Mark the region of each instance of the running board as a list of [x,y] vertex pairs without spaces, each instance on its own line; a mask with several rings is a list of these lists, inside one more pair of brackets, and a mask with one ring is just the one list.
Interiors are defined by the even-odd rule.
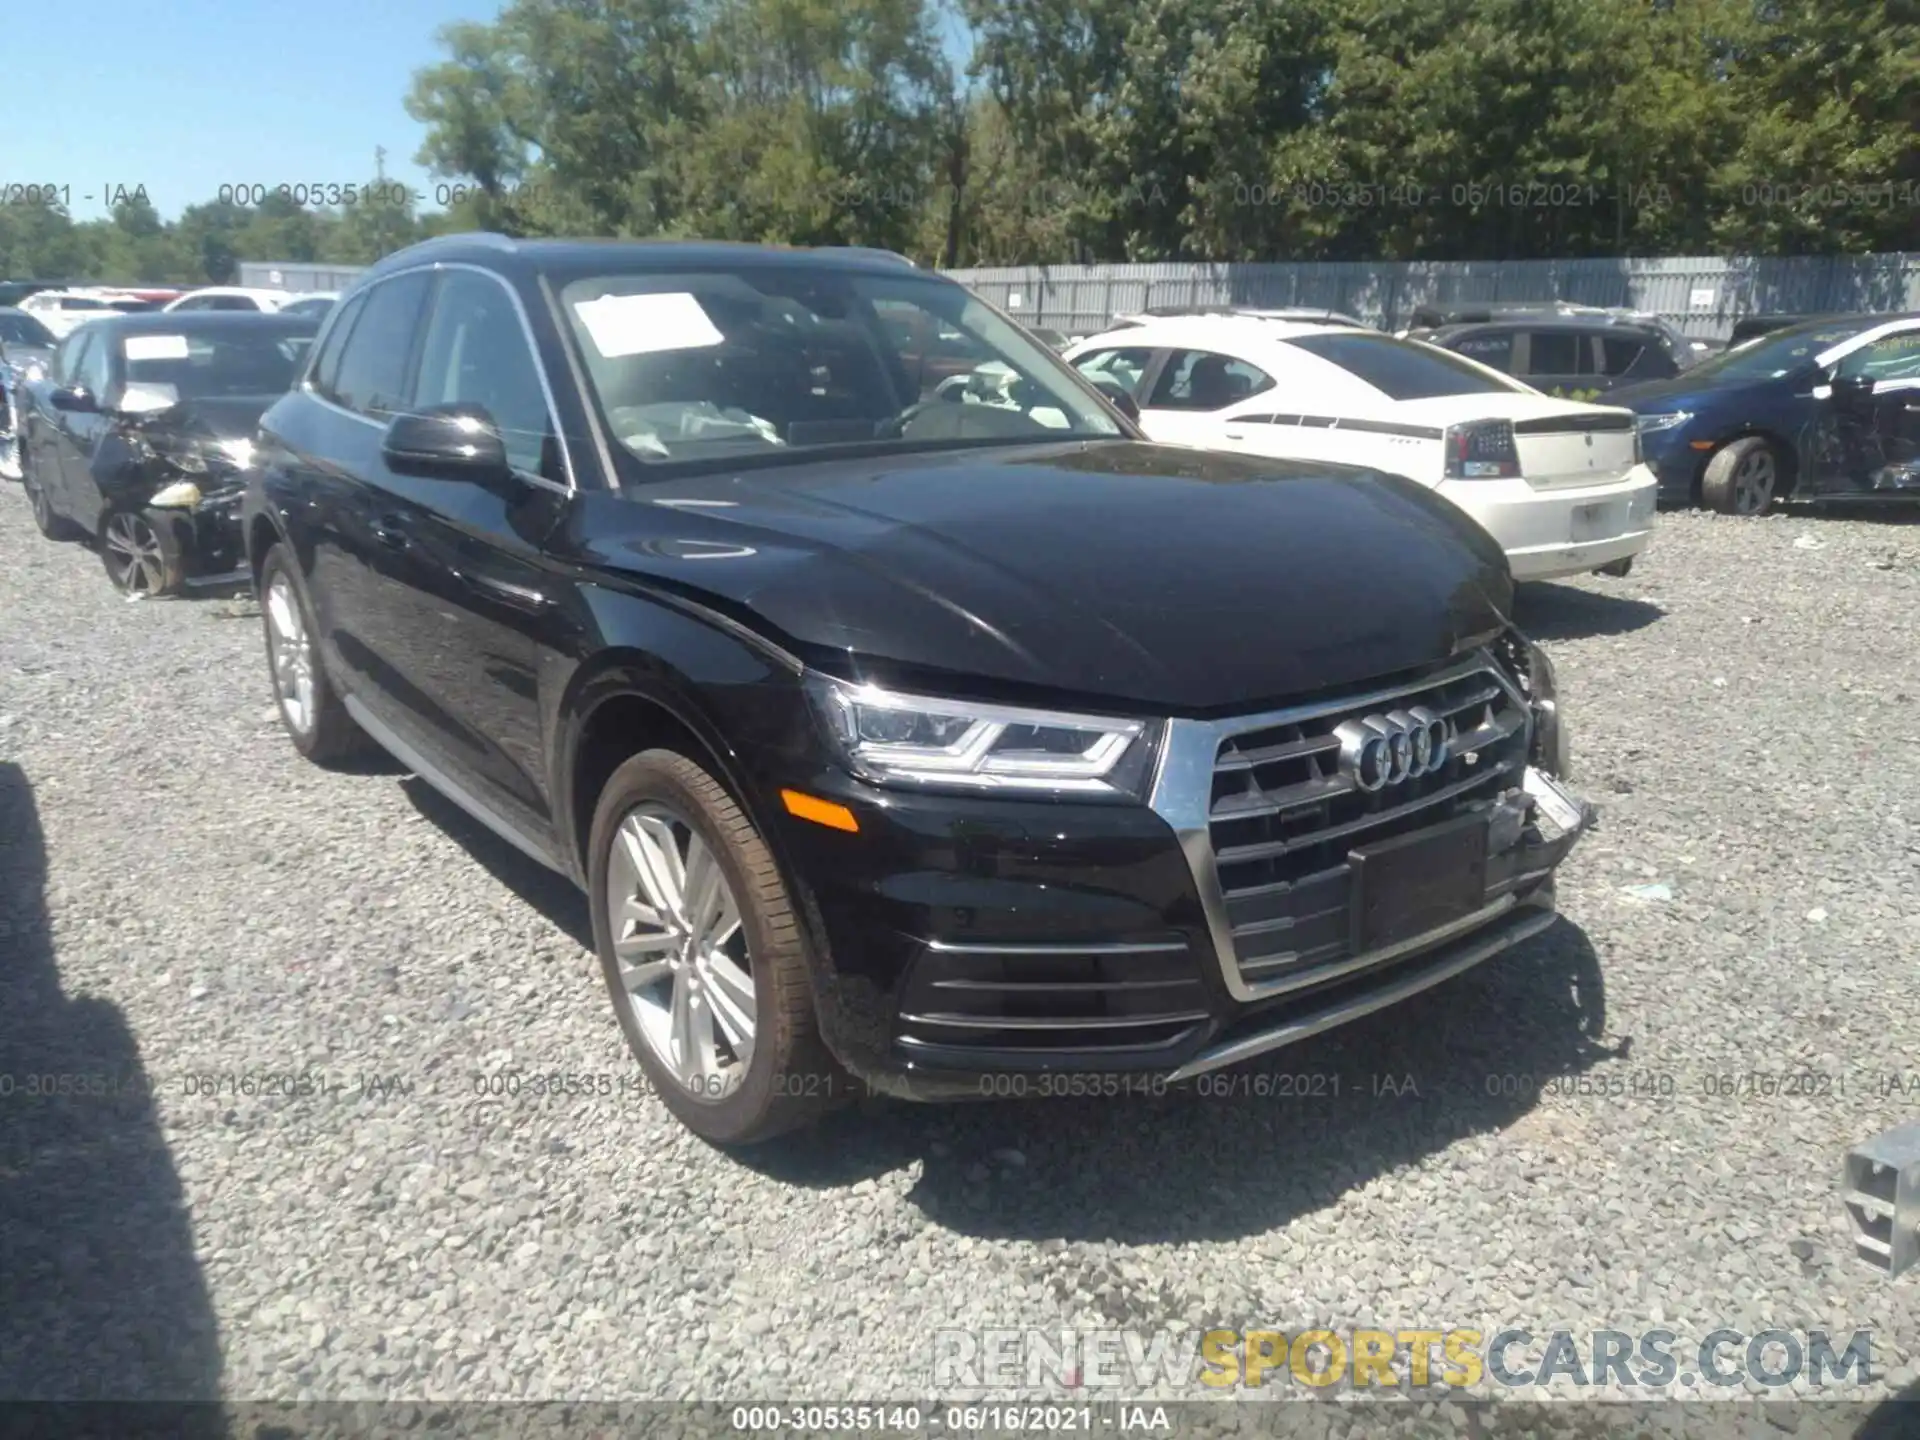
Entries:
[[464,812],[531,859],[571,880],[566,868],[534,841],[423,756],[383,722],[379,720],[354,696],[343,696],[344,706],[351,717],[376,742]]

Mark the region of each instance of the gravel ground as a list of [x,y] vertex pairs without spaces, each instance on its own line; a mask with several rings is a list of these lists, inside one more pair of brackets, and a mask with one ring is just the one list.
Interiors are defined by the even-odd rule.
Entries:
[[[273,721],[255,611],[235,599],[123,603],[86,549],[41,541],[17,486],[0,487],[0,1073],[0,1396],[481,1399],[868,1398],[930,1394],[935,1331],[964,1328],[1452,1327],[1873,1330],[1876,1398],[1920,1379],[1920,1284],[1886,1282],[1853,1261],[1836,1181],[1846,1147],[1920,1112],[1920,842],[1919,526],[1857,516],[1671,517],[1634,576],[1532,589],[1520,615],[1558,660],[1580,785],[1604,814],[1561,876],[1565,922],[1526,950],[1248,1074],[1338,1076],[1339,1094],[917,1107],[875,1101],[743,1161],[702,1146],[638,1089],[588,950],[584,902],[385,763],[331,775],[301,763]],[[479,1079],[559,1071],[612,1094],[480,1097]],[[1829,1074],[1831,1094],[1717,1094],[1713,1076]],[[318,1074],[314,1094],[236,1094],[238,1075]],[[42,1074],[111,1078],[122,1094],[28,1095]],[[1575,1076],[1612,1095],[1548,1093]]]

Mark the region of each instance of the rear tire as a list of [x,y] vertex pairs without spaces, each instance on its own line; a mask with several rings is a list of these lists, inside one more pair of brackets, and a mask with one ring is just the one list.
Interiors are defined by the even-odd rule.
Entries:
[[27,473],[22,479],[36,527],[43,536],[51,540],[66,541],[78,538],[81,532],[77,526],[54,510],[50,499],[33,476]]
[[305,758],[323,766],[353,756],[364,749],[368,739],[351,718],[326,673],[313,616],[295,567],[285,545],[275,544],[262,563],[259,592],[269,665],[281,720],[296,749]]
[[1702,478],[1702,501],[1708,507],[1725,515],[1762,516],[1784,495],[1781,456],[1772,443],[1760,436],[1747,436],[1731,442],[1712,455]]
[[634,756],[613,772],[596,805],[589,841],[589,883],[596,947],[617,1017],[631,1049],[663,1102],[692,1131],[717,1146],[748,1145],[806,1125],[850,1097],[854,1084],[818,1036],[804,935],[778,867],[752,822],[720,782],[681,753],[655,749]]
[[109,511],[101,523],[99,539],[101,560],[109,579],[121,593],[128,596],[161,597],[177,594],[184,586],[184,552],[171,521],[134,508],[119,508]]

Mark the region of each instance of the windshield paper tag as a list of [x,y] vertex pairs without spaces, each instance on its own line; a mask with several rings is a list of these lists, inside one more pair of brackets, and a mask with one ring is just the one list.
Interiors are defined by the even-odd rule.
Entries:
[[638,354],[703,348],[721,344],[724,338],[693,294],[680,292],[610,295],[573,305],[574,311],[602,357],[609,359]]
[[189,358],[189,347],[186,335],[164,335],[127,335],[124,341],[125,357],[129,362],[151,360],[183,360]]

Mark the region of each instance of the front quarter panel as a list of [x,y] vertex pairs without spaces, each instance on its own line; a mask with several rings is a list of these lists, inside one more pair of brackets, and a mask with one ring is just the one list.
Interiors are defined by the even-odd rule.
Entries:
[[[689,757],[715,771],[761,834],[792,888],[802,923],[813,938],[808,950],[817,995],[833,994],[838,985],[812,905],[793,860],[790,836],[801,825],[775,803],[782,784],[802,784],[821,769],[821,752],[797,660],[689,599],[648,589],[624,577],[601,576],[580,585],[576,593],[579,630],[573,654],[549,653],[542,681],[551,745],[556,826],[577,879],[584,883],[590,864],[584,848],[595,799],[574,783],[586,756],[586,740],[603,706],[634,696],[648,702],[696,738],[706,753]],[[634,751],[645,747],[645,737],[631,736]],[[823,1023],[831,1018],[835,1007],[822,1006]]]

